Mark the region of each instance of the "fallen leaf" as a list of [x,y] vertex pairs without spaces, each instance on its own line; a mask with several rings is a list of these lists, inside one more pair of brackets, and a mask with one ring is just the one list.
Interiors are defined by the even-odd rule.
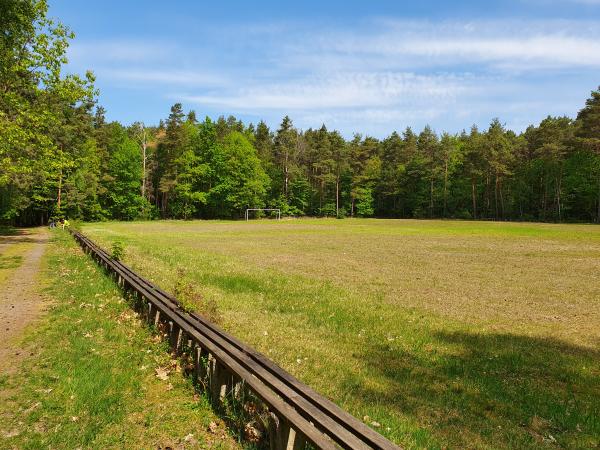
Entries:
[[41,403],[39,402],[34,403],[34,404],[24,411],[25,414],[29,413],[41,405]]
[[190,444],[191,445],[195,445],[199,442],[194,438],[194,435],[190,433],[184,437],[183,441]]
[[159,367],[155,369],[156,375],[157,378],[161,380],[166,381],[168,378],[168,373],[169,373],[166,369]]
[[246,440],[252,443],[256,443],[260,441],[262,435],[261,431],[256,428],[253,423],[249,423],[245,425],[244,432]]

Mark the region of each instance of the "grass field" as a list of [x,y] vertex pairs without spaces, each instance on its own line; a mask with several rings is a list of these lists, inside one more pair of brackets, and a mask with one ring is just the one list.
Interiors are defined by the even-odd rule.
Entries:
[[508,224],[479,222],[366,220],[299,220],[240,222],[169,222],[85,224],[83,231],[108,249],[116,239],[125,242],[125,262],[170,291],[181,291],[182,283],[195,286],[198,309],[209,309],[224,327],[394,441],[408,448],[595,448],[600,445],[600,227],[581,225]]

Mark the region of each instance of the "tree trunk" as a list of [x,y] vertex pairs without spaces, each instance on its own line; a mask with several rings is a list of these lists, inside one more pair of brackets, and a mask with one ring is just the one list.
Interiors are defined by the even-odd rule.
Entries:
[[547,211],[547,184],[545,181],[543,184],[543,188],[542,207],[542,217],[543,221],[546,221]]
[[599,223],[600,223],[600,174],[599,172],[598,181],[598,200],[597,211],[597,215],[596,222]]
[[434,201],[433,197],[434,189],[434,183],[433,176],[430,181],[430,218],[433,218]]
[[561,167],[557,181],[557,188],[556,192],[557,198],[557,203],[558,221],[562,223],[562,213],[561,200],[562,178],[562,167]]
[[446,159],[445,163],[444,184],[444,197],[443,202],[444,200],[443,207],[443,214],[445,218],[447,215],[447,194],[448,174],[448,162]]
[[339,217],[339,178],[340,177],[336,178],[336,217]]
[[147,147],[145,139],[145,137],[142,145],[143,161],[143,165],[142,182],[141,191],[142,197],[146,198],[146,161],[147,163],[146,152]]
[[498,209],[498,190],[499,178],[497,172],[495,176],[494,196],[495,220],[499,220]]
[[486,210],[486,218],[489,218],[490,216],[491,203],[490,198],[490,175],[488,171],[486,174],[486,185],[485,192],[486,206],[485,204]]
[[472,190],[472,198],[473,218],[477,220],[477,211],[476,192],[476,183],[475,178],[472,178],[471,182]]
[[62,181],[63,175],[62,168],[61,166],[59,177],[58,185],[57,204],[57,208],[59,212],[61,210],[62,192]]
[[504,203],[502,191],[502,183],[500,179],[498,186],[498,189],[500,201],[500,216],[503,221],[505,217],[504,207]]
[[289,152],[286,148],[285,154],[284,167],[284,195],[287,200],[288,194],[288,184],[289,180],[288,167]]

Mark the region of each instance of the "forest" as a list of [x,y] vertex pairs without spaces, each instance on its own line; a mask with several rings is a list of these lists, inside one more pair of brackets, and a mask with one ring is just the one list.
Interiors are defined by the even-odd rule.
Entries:
[[38,225],[60,217],[89,221],[150,219],[242,218],[246,208],[280,208],[283,215],[346,217],[446,218],[562,222],[600,222],[600,88],[593,91],[575,118],[550,116],[518,133],[506,128],[500,119],[493,119],[486,130],[472,126],[457,134],[438,132],[430,127],[414,131],[409,126],[382,139],[355,134],[350,140],[323,124],[320,128],[299,130],[287,115],[275,130],[263,122],[246,124],[234,117],[202,118],[177,102],[158,124],[106,122],[92,71],[83,76],[63,73],[68,45],[75,36],[66,26],[47,17],[47,2],[38,0],[2,0],[0,59],[0,220],[14,225]]

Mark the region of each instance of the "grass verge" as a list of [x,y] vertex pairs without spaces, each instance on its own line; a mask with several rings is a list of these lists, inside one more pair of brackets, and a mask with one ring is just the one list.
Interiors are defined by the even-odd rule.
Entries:
[[[48,313],[35,328],[27,334],[25,341],[31,355],[17,376],[0,379],[0,447],[25,449],[126,448],[136,449],[147,448],[237,448],[235,444],[204,398],[196,395],[190,383],[181,375],[179,365],[170,359],[165,345],[146,329],[111,280],[84,255],[66,233],[56,232],[45,257],[44,284],[52,305]],[[155,369],[161,369],[159,378]]]

